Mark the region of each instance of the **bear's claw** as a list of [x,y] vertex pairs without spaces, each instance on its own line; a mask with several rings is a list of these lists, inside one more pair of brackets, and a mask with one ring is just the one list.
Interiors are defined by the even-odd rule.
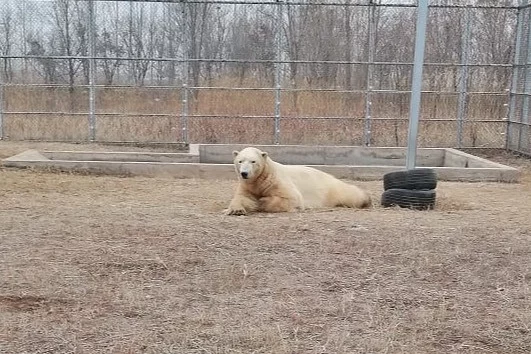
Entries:
[[238,216],[245,215],[247,214],[245,210],[245,209],[241,208],[243,209],[228,209],[226,212],[227,215],[233,215]]

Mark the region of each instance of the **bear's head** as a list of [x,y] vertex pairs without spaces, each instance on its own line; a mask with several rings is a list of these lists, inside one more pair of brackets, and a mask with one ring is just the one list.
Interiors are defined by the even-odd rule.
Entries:
[[239,177],[243,179],[252,181],[257,177],[261,175],[266,165],[268,156],[267,152],[264,152],[256,148],[252,147],[248,147],[240,151],[233,151],[234,161],[236,171]]

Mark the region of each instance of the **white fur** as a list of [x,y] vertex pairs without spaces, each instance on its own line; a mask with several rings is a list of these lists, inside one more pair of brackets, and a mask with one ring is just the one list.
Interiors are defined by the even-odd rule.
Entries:
[[[234,162],[239,181],[238,187],[227,211],[228,215],[244,215],[253,211],[276,212],[287,212],[309,208],[332,207],[342,206],[346,207],[359,208],[369,207],[371,203],[370,195],[356,186],[342,181],[329,174],[311,167],[295,165],[284,165],[272,160],[267,153],[253,147],[248,147],[239,152],[234,150]],[[246,173],[245,179],[241,173]]]

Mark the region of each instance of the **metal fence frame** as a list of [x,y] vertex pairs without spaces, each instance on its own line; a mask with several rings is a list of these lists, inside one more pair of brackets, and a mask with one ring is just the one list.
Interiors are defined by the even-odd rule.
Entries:
[[[89,60],[89,85],[75,85],[87,88],[89,93],[88,113],[62,112],[7,112],[4,108],[4,82],[0,76],[0,140],[5,138],[5,114],[38,114],[53,113],[88,116],[88,141],[97,142],[97,116],[96,92],[104,86],[96,84],[96,61],[117,59],[125,61],[138,60],[171,61],[182,66],[184,80],[180,86],[170,87],[181,90],[180,133],[174,140],[189,143],[188,125],[189,119],[197,116],[189,115],[189,98],[191,90],[210,89],[243,90],[262,90],[274,92],[274,116],[259,116],[273,119],[273,144],[282,143],[282,139],[280,123],[283,118],[281,114],[282,93],[293,91],[326,91],[365,94],[365,111],[363,119],[363,144],[367,146],[372,145],[371,131],[374,120],[372,116],[372,99],[374,94],[385,92],[408,93],[420,99],[420,95],[431,91],[421,91],[419,83],[414,81],[411,90],[377,90],[372,87],[373,69],[380,65],[390,65],[413,66],[415,63],[397,62],[378,62],[374,60],[374,47],[375,33],[374,12],[377,7],[418,7],[423,0],[417,4],[377,3],[373,1],[347,3],[339,1],[313,1],[312,6],[339,6],[368,7],[368,59],[364,61],[352,61],[330,60],[325,61],[287,60],[281,56],[282,36],[280,32],[285,5],[308,5],[306,1],[292,0],[238,0],[180,0],[179,2],[194,4],[208,3],[215,4],[248,4],[277,6],[276,16],[277,30],[275,34],[276,51],[274,60],[251,60],[227,58],[219,59],[189,58],[185,49],[181,58],[151,57],[100,57],[95,54],[95,19],[97,15],[94,6],[97,2],[110,0],[85,0],[89,7],[88,56],[20,55],[0,55],[0,59],[68,59]],[[513,64],[469,63],[469,44],[471,36],[470,21],[466,21],[466,26],[462,38],[465,44],[462,48],[461,63],[423,63],[422,67],[437,66],[447,66],[459,68],[462,79],[459,84],[457,115],[456,119],[457,139],[454,146],[458,148],[466,147],[463,143],[463,124],[466,120],[466,111],[467,99],[469,95],[467,78],[469,69],[475,67],[501,67],[512,68],[512,77],[509,92],[488,92],[488,94],[508,96],[508,111],[505,148],[531,155],[531,145],[529,141],[529,117],[530,113],[529,100],[531,93],[531,37],[529,33],[531,26],[531,6],[528,0],[520,0],[520,6],[489,6],[488,8],[518,11],[515,44],[516,51]],[[309,64],[323,63],[330,64],[367,65],[367,85],[365,90],[303,89],[283,87],[282,78],[283,65],[294,63]],[[189,67],[192,62],[252,63],[273,64],[275,72],[273,87],[248,88],[242,87],[207,87],[190,85]],[[449,5],[431,4],[429,8],[448,8],[463,9],[467,18],[474,9],[486,7],[479,5]],[[415,126],[410,127],[409,144],[417,135]],[[412,105],[409,119],[418,118],[418,113]],[[173,0],[141,0],[138,2],[177,2]],[[155,114],[151,116],[164,116],[175,117],[175,114]],[[182,33],[188,46],[189,33]],[[187,16],[186,7],[183,7],[183,18]],[[259,117],[242,115],[242,119]],[[112,0],[118,2],[129,2],[129,0]],[[332,119],[342,117],[319,117]],[[165,86],[152,86],[160,89]],[[447,92],[452,95],[457,92]],[[515,141],[515,133],[518,137]]]
[[510,92],[509,105],[509,113],[507,125],[506,142],[506,149],[531,156],[531,125],[530,118],[531,112],[530,108],[531,86],[531,3],[527,0],[521,0],[521,4],[518,11],[514,61]]

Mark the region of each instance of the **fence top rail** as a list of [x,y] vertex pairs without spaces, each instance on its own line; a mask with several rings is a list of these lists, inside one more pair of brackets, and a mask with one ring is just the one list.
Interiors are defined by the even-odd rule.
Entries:
[[[348,7],[387,7],[416,8],[418,4],[409,2],[407,3],[376,3],[371,0],[367,0],[363,2],[348,3],[339,1],[314,1],[310,2],[298,0],[81,0],[83,1],[106,2],[136,2],[140,3],[144,2],[153,3],[177,3],[200,4],[250,5],[277,5],[300,6],[325,6]],[[520,9],[526,6],[512,5],[484,5],[471,3],[469,4],[432,4],[428,6],[434,8],[449,8],[494,9]]]
[[[273,120],[276,118],[274,114],[266,115],[252,115],[230,114],[189,114],[187,118],[220,119],[218,120],[235,119],[262,119]],[[178,114],[174,113],[165,113],[121,112],[96,112],[96,116],[109,117],[158,117],[162,118],[166,117],[179,118]],[[282,120],[338,120],[365,121],[366,118],[361,116],[332,116],[318,115],[314,116],[298,115],[288,115],[283,116]],[[56,116],[85,116],[90,112],[44,111],[6,111],[5,114],[10,115],[43,116],[41,115]],[[373,121],[394,122],[408,122],[410,118],[404,117],[371,117]],[[506,123],[507,119],[471,119],[466,121],[465,124],[487,123]],[[420,122],[444,122],[455,123],[456,119],[452,117],[443,117],[432,118],[420,118]],[[531,123],[512,121],[508,122],[521,125],[531,125]]]
[[[219,86],[187,86],[186,89],[191,90],[217,90],[240,91],[272,91],[279,90],[285,92],[316,92],[339,93],[366,94],[368,90],[362,89],[319,88],[307,88],[285,87],[278,88],[274,87],[249,87]],[[102,89],[144,89],[148,90],[152,89],[163,90],[183,90],[182,85],[139,85],[117,84],[110,85],[96,84],[91,87]],[[92,86],[88,84],[77,84],[71,85],[67,83],[49,84],[51,83],[5,83],[4,87],[25,87],[48,88],[88,88]],[[467,95],[479,95],[504,96],[509,94],[520,95],[531,95],[525,93],[511,92],[507,91],[466,91]],[[393,94],[409,94],[412,90],[386,89],[370,89],[370,93]],[[452,95],[461,94],[457,91],[423,90],[420,93],[427,94]]]
[[[0,59],[39,59],[62,60],[87,60],[91,59],[100,60],[131,61],[157,61],[188,62],[205,62],[228,63],[274,63],[291,64],[295,63],[300,64],[316,64],[351,65],[390,65],[413,66],[412,62],[395,62],[363,61],[352,61],[330,60],[326,61],[320,60],[263,60],[257,59],[253,60],[235,59],[196,58],[191,58],[185,59],[179,58],[157,57],[120,57],[98,56],[79,56],[57,55],[0,55]],[[426,62],[422,65],[429,66],[439,66],[458,67],[462,66],[475,67],[505,67],[510,68],[519,64],[505,63],[448,63]]]

